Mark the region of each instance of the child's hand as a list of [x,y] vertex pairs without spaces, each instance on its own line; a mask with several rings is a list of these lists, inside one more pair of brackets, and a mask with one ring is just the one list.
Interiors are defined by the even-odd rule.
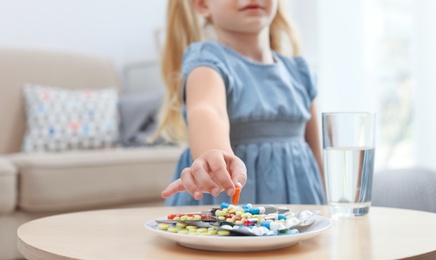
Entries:
[[190,167],[183,170],[180,178],[170,184],[161,194],[162,198],[167,198],[179,192],[187,190],[196,200],[202,199],[203,193],[209,193],[215,196],[219,195],[224,189],[229,197],[235,193],[235,185],[242,187],[245,185],[247,177],[245,164],[239,158],[232,154],[227,153],[221,150],[214,149],[208,151],[196,159]]

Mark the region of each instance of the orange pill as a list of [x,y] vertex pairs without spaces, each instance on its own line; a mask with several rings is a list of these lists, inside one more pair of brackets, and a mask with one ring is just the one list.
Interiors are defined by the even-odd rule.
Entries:
[[236,186],[235,192],[232,198],[232,203],[233,205],[237,205],[239,202],[240,194],[241,190],[239,186]]

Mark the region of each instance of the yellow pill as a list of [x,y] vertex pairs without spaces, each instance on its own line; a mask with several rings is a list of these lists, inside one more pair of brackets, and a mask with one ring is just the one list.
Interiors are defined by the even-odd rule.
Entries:
[[206,233],[208,231],[207,228],[199,228],[195,231],[197,231],[197,233]]
[[188,219],[188,216],[184,215],[185,216],[181,216],[180,219],[180,220],[184,221]]
[[234,224],[239,225],[243,225],[243,221],[239,220],[238,220],[234,222],[236,223]]
[[194,215],[194,220],[201,220],[201,216],[199,215]]
[[186,229],[190,230],[193,229],[197,229],[197,227],[196,226],[188,225],[190,226],[186,226]]
[[223,210],[221,211],[217,210],[215,215],[218,216],[224,216],[228,213],[227,212]]
[[240,216],[243,218],[251,218],[252,216],[252,214],[250,213],[244,213]]
[[167,225],[169,224],[166,224],[162,223],[158,225],[158,229],[163,230],[167,230],[169,226]]
[[174,227],[172,228],[168,228],[168,231],[174,233],[178,233],[179,229]]
[[182,229],[177,232],[180,234],[189,234],[189,231],[185,229]]
[[220,230],[219,232],[218,230],[218,235],[221,236],[226,236],[230,234],[231,233],[227,230]]
[[199,236],[210,236],[210,234],[206,232],[207,233],[199,233]]
[[213,230],[208,230],[208,233],[211,235],[217,235],[218,231],[215,229]]
[[179,222],[175,225],[178,227],[184,228],[188,225],[187,224],[183,222]]

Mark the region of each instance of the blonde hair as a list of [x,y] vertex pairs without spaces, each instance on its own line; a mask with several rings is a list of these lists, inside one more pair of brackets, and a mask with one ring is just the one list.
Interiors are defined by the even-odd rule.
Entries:
[[[199,16],[192,7],[190,0],[168,0],[166,28],[166,34],[161,61],[161,71],[166,88],[166,94],[160,111],[159,120],[159,125],[154,138],[155,139],[160,135],[168,141],[174,142],[187,141],[187,128],[182,113],[182,92],[181,94],[182,80],[181,69],[183,54],[186,49],[191,43],[204,40],[203,27],[200,23]],[[286,15],[286,9],[284,0],[279,0],[277,13],[270,26],[270,45],[273,50],[282,53],[285,51],[283,47],[283,35],[288,39],[292,48],[292,55],[300,55],[300,44],[295,30],[292,24]]]

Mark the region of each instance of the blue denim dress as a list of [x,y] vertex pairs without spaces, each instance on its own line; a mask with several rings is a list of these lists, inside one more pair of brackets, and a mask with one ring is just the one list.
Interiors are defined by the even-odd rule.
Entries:
[[[274,52],[275,64],[265,64],[250,60],[231,49],[217,42],[199,42],[190,45],[183,57],[182,72],[185,80],[190,72],[195,68],[201,66],[207,66],[217,71],[225,83],[227,100],[227,109],[230,122],[230,135],[231,143],[234,153],[246,164],[248,181],[241,192],[240,204],[248,203],[269,204],[324,204],[324,194],[318,166],[311,150],[304,137],[306,124],[310,117],[310,105],[317,93],[314,80],[305,60],[300,57],[288,58]],[[222,202],[231,202],[230,198],[223,192],[216,198],[207,193],[198,201],[192,198],[188,192],[183,192],[166,199],[166,205],[170,206],[189,205],[218,205]],[[182,154],[176,167],[173,180],[178,179],[183,169],[194,163],[188,147]],[[183,96],[185,96],[185,89],[183,85]],[[186,116],[185,107],[182,113]]]

